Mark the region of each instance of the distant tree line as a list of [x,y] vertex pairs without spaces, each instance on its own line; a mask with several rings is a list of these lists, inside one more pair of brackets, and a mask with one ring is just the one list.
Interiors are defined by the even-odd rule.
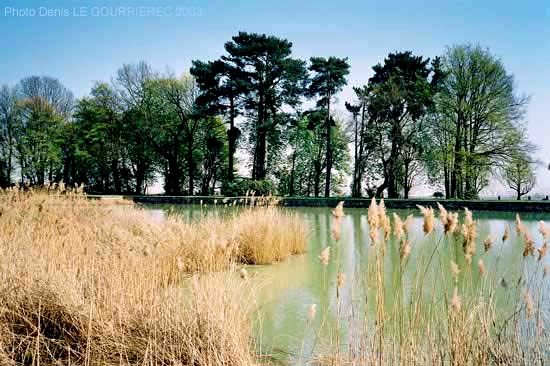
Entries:
[[[468,45],[449,47],[444,55],[432,59],[406,52],[393,52],[373,68],[373,74],[366,85],[353,87],[355,98],[345,103],[347,118],[335,111],[334,105],[338,94],[347,83],[350,66],[347,58],[313,57],[306,61],[292,57],[292,42],[269,35],[241,32],[225,44],[225,54],[212,61],[194,60],[188,74],[181,76],[157,72],[144,62],[122,66],[109,83],[96,83],[88,96],[78,100],[55,78],[34,76],[22,79],[16,86],[3,86],[0,90],[0,185],[4,187],[19,181],[37,185],[61,180],[69,184],[84,183],[90,193],[143,193],[155,182],[161,180],[166,194],[209,195],[220,190],[222,194],[239,195],[250,189],[262,193],[274,192],[283,195],[325,196],[345,194],[348,183],[352,196],[408,197],[414,186],[423,183],[442,188],[447,198],[476,198],[492,179],[498,177],[513,189],[519,199],[535,185],[533,147],[526,139],[524,117],[528,99],[517,94],[513,76],[508,73],[499,59],[482,47]],[[238,166],[249,168],[250,177],[239,176]]]

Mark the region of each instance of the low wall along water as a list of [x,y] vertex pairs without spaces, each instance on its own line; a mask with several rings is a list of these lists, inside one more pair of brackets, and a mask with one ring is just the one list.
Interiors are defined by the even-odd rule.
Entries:
[[[475,211],[500,211],[523,212],[550,212],[550,201],[544,201],[480,200],[471,201],[457,200],[414,199],[385,199],[385,204],[388,209],[416,209],[418,205],[435,207],[438,201],[449,210],[461,210],[466,207]],[[231,204],[235,201],[237,205],[243,202],[244,197],[202,196],[173,196],[151,195],[144,195],[140,196],[126,196],[123,198],[132,200],[137,203],[150,204],[205,204],[212,205],[216,199],[216,204]],[[344,207],[353,208],[368,208],[371,202],[369,198],[354,198],[342,197],[320,198],[296,197],[280,197],[280,204],[289,207],[335,207],[338,202],[344,201]]]

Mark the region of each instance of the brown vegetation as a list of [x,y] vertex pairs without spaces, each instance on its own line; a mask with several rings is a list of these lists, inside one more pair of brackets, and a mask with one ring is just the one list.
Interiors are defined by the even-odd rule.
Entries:
[[[271,207],[258,207],[225,219],[211,218],[195,223],[186,222],[175,214],[160,223],[153,223],[146,210],[126,205],[107,205],[87,199],[79,193],[56,190],[46,193],[24,192],[16,188],[0,194],[0,358],[1,365],[249,365],[255,362],[251,333],[250,317],[254,302],[252,287],[238,276],[235,263],[270,263],[305,249],[304,226],[290,214]],[[257,219],[262,225],[251,225],[249,221]]]

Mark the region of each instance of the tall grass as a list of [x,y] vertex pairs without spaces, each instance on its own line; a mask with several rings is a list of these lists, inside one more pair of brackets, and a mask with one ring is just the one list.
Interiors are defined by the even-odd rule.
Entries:
[[[339,270],[334,278],[326,279],[334,284],[336,304],[326,305],[334,309],[315,308],[319,314],[334,311],[338,319],[331,325],[322,322],[321,327],[336,327],[323,333],[329,334],[328,339],[315,339],[314,344],[321,343],[309,356],[309,363],[321,365],[527,365],[542,365],[550,362],[550,339],[547,329],[550,319],[546,277],[549,271],[546,261],[547,240],[550,240],[550,230],[541,222],[537,242],[517,216],[516,229],[521,247],[517,250],[519,269],[501,268],[500,253],[492,244],[496,240],[508,241],[510,237],[509,229],[485,238],[478,238],[477,222],[467,208],[461,218],[458,213],[447,212],[443,206],[438,205],[438,218],[433,208],[419,207],[423,217],[422,229],[428,244],[418,245],[409,239],[411,218],[402,218],[395,214],[391,221],[382,201],[378,203],[373,200],[368,213],[370,243],[368,247],[368,269],[352,281],[342,282]],[[341,221],[335,218],[333,222],[333,241],[337,251]],[[345,304],[350,308],[343,308],[341,294],[346,289],[353,298]],[[356,287],[363,280],[367,285],[364,294]],[[393,273],[388,273],[385,267],[394,263]],[[339,257],[334,255],[335,267],[340,268]],[[321,254],[321,265],[327,265],[326,256]],[[501,275],[504,271],[508,272],[507,279]],[[340,336],[342,332],[350,335],[346,338]]]
[[[294,216],[271,207],[259,207],[226,219],[212,218],[191,224],[175,214],[160,223],[153,223],[147,212],[132,205],[108,205],[86,199],[80,192],[66,190],[62,187],[43,192],[24,191],[16,188],[0,193],[0,343],[0,365],[250,365],[256,362],[250,322],[254,307],[254,292],[249,280],[242,280],[237,273],[239,263],[270,263],[305,249],[305,229]],[[261,231],[249,221],[257,219],[261,222]]]

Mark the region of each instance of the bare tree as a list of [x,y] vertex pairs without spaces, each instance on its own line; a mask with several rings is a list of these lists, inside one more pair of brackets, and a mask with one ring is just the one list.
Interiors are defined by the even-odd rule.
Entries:
[[514,157],[505,167],[503,177],[509,187],[515,191],[517,200],[521,200],[521,197],[530,192],[534,187],[536,183],[536,177],[532,161],[526,156],[519,155]]
[[72,92],[68,89],[58,80],[54,78],[45,76],[30,76],[21,80],[18,85],[18,92],[22,99],[30,99],[38,97],[42,99],[52,107],[54,111],[65,118],[67,118],[71,115],[74,104],[74,98]]

